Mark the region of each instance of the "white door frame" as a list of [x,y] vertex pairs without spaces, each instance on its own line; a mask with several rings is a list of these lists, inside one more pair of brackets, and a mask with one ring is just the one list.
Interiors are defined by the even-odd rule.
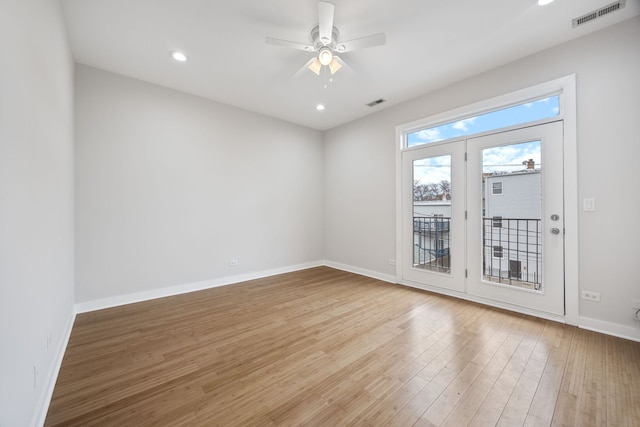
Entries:
[[[569,75],[561,78],[449,111],[433,116],[401,125],[396,127],[396,279],[397,283],[421,288],[507,309],[563,322],[572,325],[578,325],[579,315],[578,214],[577,145],[576,94],[576,75]],[[565,316],[560,318],[547,316],[543,313],[521,309],[518,307],[474,297],[465,292],[445,291],[439,288],[419,285],[402,279],[403,254],[402,221],[402,153],[406,149],[406,135],[413,131],[457,120],[554,94],[560,94],[560,114],[552,120],[564,120],[563,148],[564,186],[565,228],[564,232],[565,258]]]

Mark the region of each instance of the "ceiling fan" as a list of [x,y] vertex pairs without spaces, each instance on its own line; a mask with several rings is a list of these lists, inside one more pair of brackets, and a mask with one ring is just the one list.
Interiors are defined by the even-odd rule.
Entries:
[[293,48],[308,52],[317,52],[317,55],[306,63],[294,76],[297,76],[307,68],[319,75],[324,66],[328,67],[332,75],[340,69],[345,64],[343,60],[336,55],[360,49],[384,45],[386,41],[385,33],[379,33],[343,42],[339,40],[339,30],[333,25],[335,4],[321,0],[318,4],[318,25],[313,28],[310,32],[310,44],[301,43],[269,37],[265,38],[267,44]]

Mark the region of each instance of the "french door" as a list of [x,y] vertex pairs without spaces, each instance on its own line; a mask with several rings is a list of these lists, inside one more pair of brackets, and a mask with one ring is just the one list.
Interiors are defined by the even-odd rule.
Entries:
[[402,248],[402,279],[415,285],[442,290],[446,293],[462,293],[481,301],[557,315],[564,316],[563,129],[562,121],[549,123],[408,150],[402,153]]
[[450,143],[428,146],[404,152],[402,160],[403,176],[403,279],[413,282],[428,284],[445,289],[462,292],[465,288],[464,276],[465,272],[465,169],[464,164],[465,140],[458,140]]

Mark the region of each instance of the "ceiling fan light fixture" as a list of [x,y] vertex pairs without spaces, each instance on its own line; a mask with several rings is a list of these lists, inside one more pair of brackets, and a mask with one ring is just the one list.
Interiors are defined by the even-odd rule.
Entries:
[[334,57],[329,65],[328,64],[331,74],[332,75],[336,73],[342,66]]
[[319,75],[322,67],[322,65],[319,60],[318,58],[314,58],[313,62],[309,65],[309,69],[315,73],[317,75]]
[[325,47],[321,49],[318,55],[318,59],[321,65],[328,65],[332,62],[333,58],[333,56],[330,49]]

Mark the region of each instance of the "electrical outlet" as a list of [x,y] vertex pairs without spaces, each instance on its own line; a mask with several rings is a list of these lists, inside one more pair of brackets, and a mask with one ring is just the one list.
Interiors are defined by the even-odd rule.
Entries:
[[239,264],[238,260],[230,260],[229,265],[232,266],[237,266]]
[[582,299],[583,299],[595,302],[600,302],[600,293],[589,291],[582,291],[581,295]]

